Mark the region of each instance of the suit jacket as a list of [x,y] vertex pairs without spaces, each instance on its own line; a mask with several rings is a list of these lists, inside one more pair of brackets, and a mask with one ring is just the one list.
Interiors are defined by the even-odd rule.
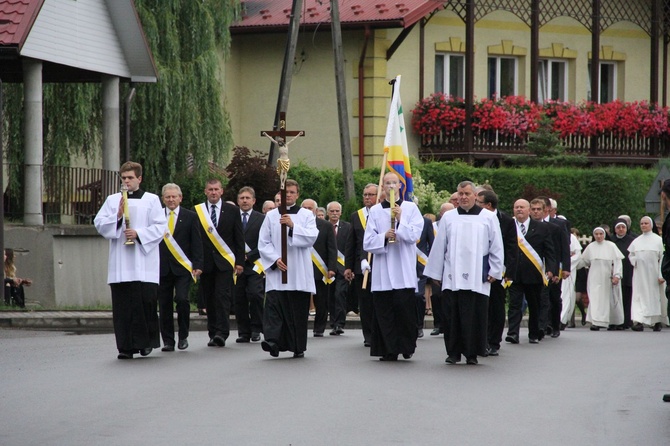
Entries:
[[497,210],[496,214],[498,218],[500,225],[503,240],[505,261],[505,271],[504,276],[515,281],[519,255],[519,250],[517,237],[516,224],[515,220],[507,214],[499,210]]
[[[544,261],[546,271],[556,275],[558,274],[558,269],[551,231],[547,223],[529,218],[525,223],[527,232],[525,237],[527,241]],[[526,255],[520,249],[516,278],[515,282],[526,284],[539,284],[543,283],[543,279],[542,275],[532,263]]]
[[[189,259],[191,261],[193,269],[203,269],[203,248],[200,231],[198,229],[200,225],[196,213],[180,206],[178,215],[175,224],[173,237]],[[174,257],[163,240],[159,244],[160,256],[160,277],[166,276],[170,272],[176,275],[190,275],[190,271],[187,271]],[[166,217],[169,217],[169,212],[166,208]]]
[[[239,265],[243,266],[245,257],[244,248],[244,238],[239,210],[237,207],[222,201],[221,209],[219,211],[216,230],[224,241],[232,251],[235,257],[235,265]],[[230,264],[218,251],[209,239],[206,228],[199,224],[203,246],[204,256],[204,264],[203,273],[212,273],[215,269],[221,271],[232,271],[233,267]],[[206,205],[209,213],[209,203],[206,201]]]
[[356,274],[361,274],[361,260],[368,258],[368,253],[363,248],[363,241],[365,230],[363,223],[357,211],[351,214],[350,220],[351,228],[347,242],[345,254],[345,265],[347,269],[351,269]]
[[560,233],[554,235],[555,245],[557,253],[557,258],[561,263],[561,267],[563,271],[571,271],[570,241],[570,232],[569,227],[565,220],[550,217],[549,222],[555,225],[560,229]]
[[[345,266],[337,262],[337,273],[343,274],[346,268],[346,254],[347,242],[350,236],[350,232],[352,231],[352,226],[350,223],[340,220],[339,220],[337,224],[337,233],[336,240],[337,250],[341,252],[345,257]],[[335,225],[331,225],[331,227]]]
[[[337,246],[332,224],[320,218],[316,218],[316,223],[318,231],[318,235],[313,247],[321,257],[326,264],[329,271],[337,271]],[[322,274],[314,264],[313,267],[315,280],[321,280]]]
[[[426,257],[430,254],[430,250],[434,242],[435,237],[433,227],[431,220],[426,217],[423,217],[424,223],[421,235],[419,240],[417,244],[418,249],[422,251],[426,256]],[[418,258],[416,263],[417,267],[417,275],[418,277],[422,276],[425,266],[418,261]]]
[[[246,255],[246,259],[244,265],[244,273],[248,275],[257,274],[253,269],[254,267],[254,262],[260,258],[260,254],[258,250],[258,241],[260,229],[265,217],[265,215],[252,209],[249,213],[246,229],[243,229],[244,239],[245,243],[249,246],[250,250]],[[241,222],[241,214],[238,212]]]

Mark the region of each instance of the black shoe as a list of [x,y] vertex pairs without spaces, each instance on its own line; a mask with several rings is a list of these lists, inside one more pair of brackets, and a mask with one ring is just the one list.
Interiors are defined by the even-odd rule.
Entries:
[[207,314],[205,309],[198,309],[198,314],[201,316],[206,316]]
[[336,326],[336,328],[338,335],[344,334],[344,332],[343,328],[338,326],[337,328]]
[[546,335],[552,335],[553,331],[553,328],[550,326],[546,326],[544,332]]
[[261,346],[264,351],[269,352],[272,357],[278,357],[279,355],[279,349],[277,345],[274,342],[262,341]]
[[180,350],[184,350],[188,348],[189,344],[187,340],[188,339],[180,339],[178,342],[178,349]]
[[164,345],[161,350],[161,351],[166,352],[171,352],[175,351],[175,346],[173,345]]
[[241,336],[236,339],[236,343],[249,343],[251,339],[247,336]]
[[539,344],[539,339],[531,338],[529,340],[530,345],[531,344]]
[[225,347],[225,339],[220,335],[215,335],[212,339],[216,346],[223,347]]
[[499,356],[499,351],[497,348],[493,347],[489,347],[488,352],[488,356]]
[[322,332],[314,332],[313,335],[315,337],[323,337],[324,335],[324,333]]
[[119,352],[117,356],[117,359],[124,360],[129,359],[133,359],[133,355],[132,353],[124,352]]
[[460,362],[460,357],[450,356],[449,356],[445,359],[445,363],[450,364],[456,364]]
[[438,336],[440,334],[440,330],[439,328],[435,328],[431,331],[430,336]]
[[591,331],[599,331],[600,329],[600,327],[598,326],[592,325],[590,328]]
[[397,361],[398,357],[398,355],[396,354],[387,354],[379,358],[380,361]]
[[370,347],[371,345],[369,341],[364,341],[364,347]]
[[560,335],[560,331],[558,330],[556,330],[552,332],[551,337],[554,338],[558,338]]
[[253,342],[257,342],[261,340],[261,337],[259,332],[252,332],[251,341]]
[[419,329],[417,333],[417,338],[423,338],[424,336],[424,334],[423,329]]
[[140,355],[144,357],[150,355],[153,350],[153,348],[145,348],[140,350]]
[[613,325],[609,325],[606,330],[609,331],[614,331],[616,328],[617,327]]
[[541,341],[545,336],[545,332],[541,330],[538,334],[538,341]]
[[471,365],[477,365],[478,363],[477,357],[475,356],[476,357],[471,357],[466,359],[466,364]]
[[633,331],[639,332],[644,331],[644,327],[643,324],[639,323],[635,323],[631,328],[632,332]]
[[654,324],[653,329],[654,330],[652,331],[659,332],[662,330],[662,325],[659,321],[658,323]]
[[518,335],[514,334],[510,335],[507,335],[505,339],[506,342],[514,344],[519,344],[519,339]]
[[561,323],[560,328],[561,331],[565,330],[567,326],[567,324],[565,324]]
[[402,354],[403,358],[407,360],[412,358],[413,356],[413,354],[408,354],[404,353]]
[[339,330],[338,332],[338,327],[334,327],[330,333],[328,334],[331,336],[339,336],[340,334]]
[[304,352],[296,352],[293,354],[293,358],[304,358]]
[[216,347],[217,345],[214,341],[212,337],[207,344],[208,347]]

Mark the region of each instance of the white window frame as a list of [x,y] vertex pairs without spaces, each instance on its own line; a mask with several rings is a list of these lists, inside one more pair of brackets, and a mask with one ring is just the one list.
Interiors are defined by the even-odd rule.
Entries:
[[[538,102],[541,104],[548,100],[566,101],[568,96],[568,61],[564,59],[556,59],[550,58],[548,59],[541,59],[538,68]],[[561,76],[563,85],[557,98],[551,97],[552,84],[559,79]],[[559,74],[554,72],[553,65],[557,63],[563,65],[563,72],[562,76]]]
[[[609,88],[611,96],[607,102],[612,102],[618,99],[617,91],[618,81],[618,63],[614,61],[600,61],[598,75],[599,75],[598,82],[598,86],[597,103],[602,103],[601,87],[603,67],[611,68],[612,72],[610,88]],[[591,70],[592,62],[589,60],[588,67],[588,74],[587,97],[588,101],[592,101],[591,82]]]
[[[436,65],[435,88],[435,92],[441,92],[447,95],[460,98],[464,98],[465,94],[465,55],[461,53],[436,53]],[[462,71],[460,81],[460,85],[452,86],[450,77],[452,58],[460,58],[462,61]],[[441,58],[442,66],[442,79],[438,79],[438,74],[437,66],[439,62]]]
[[[501,93],[501,63],[503,59],[514,61],[514,79],[513,92],[507,96],[514,96],[518,95],[519,60],[518,57],[510,56],[495,56],[489,55],[487,61],[487,96],[491,99],[494,97],[499,98],[503,96]],[[491,91],[491,86],[492,82],[490,76],[489,64],[491,60],[495,60],[495,84],[494,91]]]

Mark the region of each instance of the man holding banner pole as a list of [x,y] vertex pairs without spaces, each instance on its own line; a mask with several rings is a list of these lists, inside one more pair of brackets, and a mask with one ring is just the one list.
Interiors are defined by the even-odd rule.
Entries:
[[159,246],[160,250],[160,281],[158,291],[161,336],[163,341],[162,351],[170,352],[175,350],[174,325],[174,300],[178,317],[178,349],[183,350],[188,348],[188,341],[190,318],[189,292],[191,283],[195,282],[202,272],[203,264],[203,249],[197,215],[192,211],[181,207],[182,195],[180,187],[173,183],[168,183],[162,187],[162,199],[165,206],[165,212],[168,223],[168,230]]
[[200,228],[204,254],[204,266],[200,284],[206,302],[208,331],[210,340],[207,345],[213,347],[224,347],[230,332],[230,311],[233,299],[234,277],[244,272],[245,255],[243,230],[238,207],[222,201],[223,189],[220,180],[213,179],[207,181],[204,192],[208,200],[194,207],[200,222]]

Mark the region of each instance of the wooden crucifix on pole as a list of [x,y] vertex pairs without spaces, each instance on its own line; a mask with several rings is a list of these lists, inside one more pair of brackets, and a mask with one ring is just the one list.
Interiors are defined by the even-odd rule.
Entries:
[[[277,160],[277,171],[280,181],[280,190],[281,202],[279,211],[280,215],[286,214],[286,193],[285,184],[290,166],[290,161],[288,155],[288,147],[297,138],[305,135],[305,131],[288,131],[286,128],[286,113],[282,111],[280,115],[278,130],[266,131],[261,131],[261,136],[269,138],[272,142],[278,146],[279,156]],[[287,266],[287,225],[282,224],[281,239],[281,250],[282,262]],[[287,284],[287,275],[286,271],[282,271],[282,283]],[[293,137],[293,138],[287,141],[287,137]]]

